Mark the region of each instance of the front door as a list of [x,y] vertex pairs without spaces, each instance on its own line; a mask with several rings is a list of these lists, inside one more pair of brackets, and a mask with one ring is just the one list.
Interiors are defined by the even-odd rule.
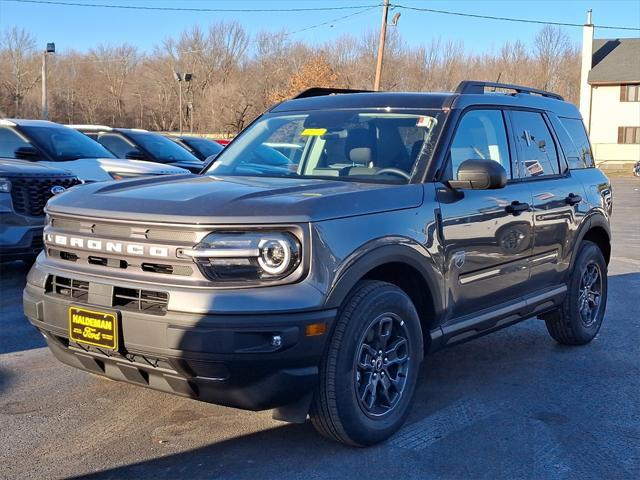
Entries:
[[533,239],[533,215],[530,209],[532,199],[529,184],[511,181],[514,177],[511,159],[516,157],[507,140],[504,113],[498,109],[474,110],[466,111],[458,124],[451,146],[444,181],[457,178],[457,169],[462,162],[469,159],[490,159],[501,163],[507,172],[508,182],[504,188],[493,190],[466,190],[454,191],[443,184],[438,190],[442,223],[448,313],[448,323],[460,318],[522,297],[526,292],[526,286],[529,280],[529,257],[532,253]]

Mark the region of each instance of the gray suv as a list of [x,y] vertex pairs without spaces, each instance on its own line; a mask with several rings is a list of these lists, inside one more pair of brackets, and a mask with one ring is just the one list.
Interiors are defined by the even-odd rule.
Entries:
[[27,161],[0,158],[0,261],[23,260],[31,263],[43,248],[42,233],[45,221],[44,208],[47,202],[52,196],[81,183],[76,176],[64,169],[35,164]]
[[[606,307],[612,197],[609,181],[594,165],[590,145],[577,108],[554,94],[519,86],[466,81],[453,93],[398,93],[311,89],[268,110],[243,132],[198,176],[159,177],[91,185],[58,196],[47,206],[46,247],[29,274],[23,305],[30,322],[44,334],[51,350],[62,362],[96,374],[209,402],[253,410],[274,409],[275,418],[290,421],[310,420],[320,433],[345,444],[364,446],[385,440],[400,427],[408,415],[424,355],[536,316],[544,320],[552,337],[562,344],[581,345],[593,340],[600,328]],[[296,145],[289,156],[272,145]]]

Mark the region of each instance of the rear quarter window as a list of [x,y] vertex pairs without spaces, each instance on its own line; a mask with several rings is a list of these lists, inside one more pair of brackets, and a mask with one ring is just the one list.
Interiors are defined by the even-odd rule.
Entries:
[[[559,118],[561,125],[565,129],[560,128],[558,134],[569,165],[569,169],[577,169],[594,167],[594,161],[589,140],[582,120],[569,118]],[[569,138],[565,140],[563,138],[568,134]]]

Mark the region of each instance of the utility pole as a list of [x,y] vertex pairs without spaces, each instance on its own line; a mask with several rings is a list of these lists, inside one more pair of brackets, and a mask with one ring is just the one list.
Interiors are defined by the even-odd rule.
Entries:
[[48,118],[48,110],[47,87],[47,58],[49,54],[55,53],[55,43],[51,42],[46,44],[46,48],[42,54],[42,59],[41,82],[42,87],[41,98],[41,113],[42,119],[47,120]]
[[374,84],[374,91],[379,91],[380,87],[384,53],[386,34],[387,22],[389,6],[389,0],[384,0],[383,7],[382,21],[381,26],[378,51],[375,77]]

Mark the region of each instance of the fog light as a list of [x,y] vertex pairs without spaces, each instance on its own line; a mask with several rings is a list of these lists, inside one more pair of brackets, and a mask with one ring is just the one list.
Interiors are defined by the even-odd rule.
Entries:
[[275,348],[278,348],[282,346],[282,337],[279,335],[273,335],[271,339],[271,346]]

